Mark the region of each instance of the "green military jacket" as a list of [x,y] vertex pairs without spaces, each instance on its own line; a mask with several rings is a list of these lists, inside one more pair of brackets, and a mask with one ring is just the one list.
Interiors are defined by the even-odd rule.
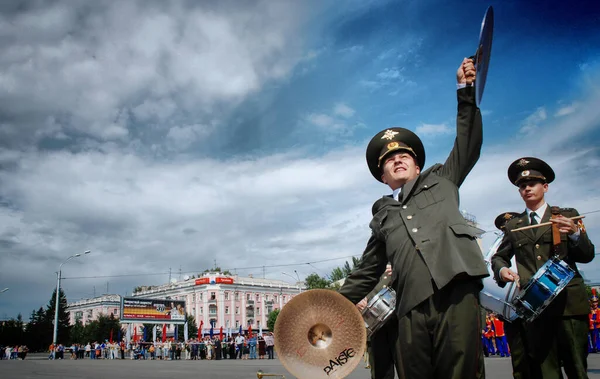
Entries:
[[[495,279],[499,286],[503,287],[507,284],[499,278],[499,271],[504,267],[510,267],[513,255],[515,255],[521,288],[525,286],[542,266],[554,255],[552,232],[551,226],[545,226],[530,230],[512,232],[511,230],[529,225],[527,211],[507,222],[503,240],[491,261]],[[575,272],[575,276],[561,293],[553,302],[552,307],[547,309],[545,313],[552,312],[566,316],[585,315],[589,314],[589,305],[586,289],[581,275],[578,270],[576,263],[589,263],[594,257],[596,251],[585,230],[580,230],[579,240],[575,243],[565,234],[561,232],[561,243],[558,249],[559,258],[565,260]],[[572,217],[580,215],[575,209],[569,208],[563,208],[560,213],[566,217]],[[549,204],[542,218],[542,223],[550,221],[551,215],[551,208]]]
[[417,178],[403,187],[400,202],[386,195],[375,202],[372,209],[373,217],[370,226],[372,233],[359,264],[347,278],[339,292],[356,304],[375,287],[388,262],[392,264],[394,283],[393,287],[397,294],[397,316],[401,317],[434,293],[435,288],[441,289],[457,276],[481,278],[489,275],[476,239],[480,231],[468,224],[459,210],[459,196],[458,189],[479,158],[482,141],[482,123],[480,113],[474,102],[474,87],[467,87],[457,91],[458,102],[457,133],[453,149],[444,164],[437,164],[422,172]]

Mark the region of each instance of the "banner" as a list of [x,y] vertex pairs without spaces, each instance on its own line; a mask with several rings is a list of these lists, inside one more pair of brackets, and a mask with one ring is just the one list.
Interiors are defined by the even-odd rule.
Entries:
[[184,324],[186,318],[185,301],[181,300],[127,298],[123,297],[121,303],[121,322],[155,323],[160,324],[167,322],[173,324]]

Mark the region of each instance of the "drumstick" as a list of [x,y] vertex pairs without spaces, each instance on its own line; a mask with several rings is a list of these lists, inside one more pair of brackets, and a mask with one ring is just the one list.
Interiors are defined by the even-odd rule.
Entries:
[[[511,230],[511,232],[521,231],[550,225],[553,223],[551,222],[550,222],[539,223],[541,224],[530,225],[514,229]],[[585,216],[580,215],[580,216],[571,217],[568,219],[575,220],[585,218]]]

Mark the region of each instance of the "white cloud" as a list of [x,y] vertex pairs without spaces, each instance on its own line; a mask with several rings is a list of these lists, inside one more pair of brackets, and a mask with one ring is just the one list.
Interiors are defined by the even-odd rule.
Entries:
[[[265,83],[286,77],[295,65],[303,59],[302,42],[298,30],[308,15],[308,8],[297,2],[279,2],[259,1],[248,7],[229,2],[209,3],[128,1],[94,3],[58,1],[25,7],[23,11],[7,12],[0,16],[0,33],[5,37],[0,45],[3,51],[0,61],[0,112],[14,122],[8,127],[19,135],[7,140],[11,133],[1,129],[3,143],[29,143],[33,137],[50,136],[54,133],[35,131],[48,127],[43,120],[54,116],[62,133],[83,134],[100,140],[127,139],[133,122],[157,122],[156,127],[170,127],[168,120],[181,111],[196,118],[196,123],[213,119],[213,106],[219,105],[222,116],[249,95],[259,90]],[[129,113],[136,119],[121,123],[114,121]]]
[[431,136],[446,135],[451,134],[456,132],[446,124],[421,124],[416,128],[416,132],[418,135]]
[[353,116],[355,114],[355,110],[343,103],[337,103],[335,106],[333,111],[334,115],[340,116],[345,118],[349,118]]
[[540,123],[547,119],[547,113],[545,107],[540,107],[530,115],[522,122],[520,130],[521,134],[530,135],[537,131]]
[[321,127],[330,127],[334,125],[336,120],[332,117],[328,115],[324,114],[310,114],[307,116],[307,120],[313,124],[318,126]]
[[574,103],[574,104],[567,105],[562,107],[557,110],[554,116],[556,117],[560,117],[568,115],[573,113],[577,109],[578,105]]

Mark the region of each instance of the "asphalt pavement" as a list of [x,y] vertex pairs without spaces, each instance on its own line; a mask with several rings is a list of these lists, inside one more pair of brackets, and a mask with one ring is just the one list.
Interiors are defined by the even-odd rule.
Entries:
[[[257,378],[257,374],[259,370],[269,374],[283,374],[288,379],[295,377],[284,369],[279,360],[260,360],[178,361],[124,360],[72,360],[68,359],[54,361],[46,360],[47,354],[30,354],[25,361],[15,360],[0,360],[0,375],[3,379],[76,378],[104,379],[109,378],[142,378],[146,379],[185,378],[241,379]],[[491,357],[485,359],[486,369],[486,378],[491,379],[512,378],[510,358]],[[590,379],[600,379],[600,354],[591,354],[588,359],[589,368],[588,372]],[[352,379],[370,379],[369,370],[365,368],[362,361],[347,378]],[[265,379],[278,378],[265,376]]]

